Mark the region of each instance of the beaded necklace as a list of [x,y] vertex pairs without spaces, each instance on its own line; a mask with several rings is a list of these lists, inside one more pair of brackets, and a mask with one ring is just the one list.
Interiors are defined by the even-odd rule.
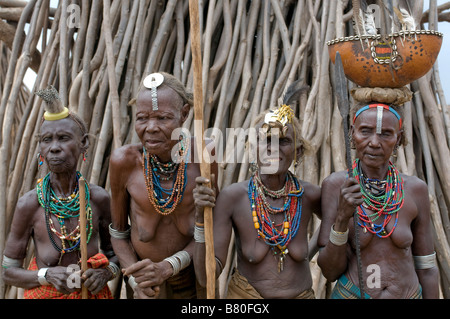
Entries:
[[[144,146],[143,151],[142,160],[143,170],[148,197],[150,202],[158,213],[162,215],[167,215],[171,214],[182,200],[187,181],[186,174],[187,162],[186,164],[183,158],[179,164],[171,162],[167,163],[161,163],[155,155],[148,154]],[[172,188],[167,189],[161,186],[160,180],[170,180],[173,174],[176,174]],[[179,154],[182,158],[187,152],[187,148],[180,139],[180,147]],[[163,178],[157,173],[159,172],[170,176],[167,178]],[[165,199],[164,196],[168,196]]]
[[[257,169],[249,180],[248,189],[248,194],[251,205],[254,226],[258,234],[258,238],[262,238],[266,244],[270,246],[276,256],[278,248],[279,253],[278,260],[278,270],[280,273],[283,269],[285,255],[289,253],[287,246],[297,233],[299,228],[302,210],[302,195],[304,190],[295,176],[289,170],[286,178],[285,185],[281,190],[273,191],[266,188],[263,184],[259,176]],[[284,198],[284,205],[280,208],[273,207],[267,200],[266,195],[273,198]],[[279,214],[284,213],[283,223],[277,224],[271,221],[270,215]]]
[[[80,223],[79,218],[80,214],[78,180],[83,175],[77,170],[76,176],[77,183],[74,191],[69,197],[58,197],[55,193],[51,185],[49,172],[43,179],[39,179],[36,187],[38,200],[40,204],[44,209],[45,213],[47,231],[51,242],[53,246],[61,255],[60,260],[64,254],[78,250],[80,245]],[[91,237],[93,228],[92,217],[92,211],[90,203],[89,185],[86,182],[86,221],[87,242],[89,242]],[[73,217],[78,218],[78,224],[70,233],[66,225],[66,220]],[[51,217],[52,215],[56,217],[59,224],[59,231],[57,230]],[[61,246],[56,242],[52,233],[61,240]]]
[[[386,238],[390,236],[396,228],[398,221],[398,212],[404,204],[404,197],[403,180],[395,166],[389,161],[388,173],[385,181],[374,180],[366,177],[362,171],[359,158],[353,162],[353,175],[359,183],[361,192],[363,196],[363,204],[358,207],[359,225],[364,228],[364,232],[369,232],[376,235],[381,238]],[[395,214],[395,222],[390,232],[387,232],[386,227]],[[376,223],[379,219],[380,223]]]

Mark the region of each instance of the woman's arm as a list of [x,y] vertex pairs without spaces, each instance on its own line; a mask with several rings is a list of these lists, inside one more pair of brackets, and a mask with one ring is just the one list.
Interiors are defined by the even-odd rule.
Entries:
[[[357,206],[362,203],[362,197],[359,190],[359,186],[353,178],[345,179],[345,172],[339,172],[331,175],[323,181],[322,188],[322,221],[319,235],[318,244],[320,248],[319,252],[318,263],[324,275],[329,281],[336,281],[347,268],[348,256],[347,257],[348,241],[347,243],[349,222],[353,215]],[[333,230],[334,241],[334,244],[330,239],[330,234]]]
[[[413,187],[413,197],[417,206],[418,214],[412,223],[411,228],[413,234],[412,253],[419,262],[416,266],[416,272],[420,283],[422,287],[423,299],[439,299],[439,273],[436,263],[429,265],[421,265],[421,260],[428,259],[428,260],[436,258],[429,255],[434,255],[433,230],[432,231],[430,204],[428,194],[429,194],[427,184],[420,179],[413,177],[409,177],[409,183],[405,187]],[[423,256],[431,256],[428,258]]]

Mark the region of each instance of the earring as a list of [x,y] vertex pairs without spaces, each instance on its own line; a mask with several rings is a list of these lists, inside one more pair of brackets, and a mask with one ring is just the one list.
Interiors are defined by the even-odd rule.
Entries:
[[178,152],[180,157],[184,156],[185,152],[185,144],[184,137],[181,133],[179,136],[179,147],[180,147]]
[[396,144],[393,151],[392,156],[395,160],[397,158],[399,145],[397,144]]
[[44,157],[39,153],[37,155],[38,164],[38,168],[39,168],[43,165],[44,161]]
[[249,168],[249,170],[251,174],[255,173],[258,169],[258,167],[257,163],[253,162],[251,162]]
[[87,152],[86,150],[84,153],[83,151],[83,161],[86,162]]
[[352,149],[356,149],[356,148],[351,132],[348,133],[348,138],[350,142],[350,148]]

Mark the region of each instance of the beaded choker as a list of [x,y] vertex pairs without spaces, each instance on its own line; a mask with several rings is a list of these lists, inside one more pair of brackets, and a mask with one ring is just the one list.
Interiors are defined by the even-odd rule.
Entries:
[[[301,217],[303,188],[297,179],[292,173],[288,171],[285,184],[281,190],[273,191],[266,188],[262,183],[257,169],[249,181],[248,194],[251,205],[254,226],[258,234],[258,238],[262,238],[272,249],[275,255],[278,255],[278,271],[281,272],[284,266],[284,261],[285,255],[289,253],[287,246],[297,233],[299,228]],[[284,205],[280,208],[273,207],[266,199],[266,195],[273,198],[284,198]],[[271,221],[270,215],[279,214],[284,213],[283,223],[277,224]]]
[[[80,211],[78,181],[82,174],[77,171],[76,179],[77,181],[74,192],[69,197],[58,197],[55,193],[51,186],[50,177],[50,172],[43,179],[39,179],[36,187],[38,200],[40,204],[44,209],[45,213],[47,230],[51,242],[54,248],[61,253],[60,260],[64,254],[74,251],[79,250],[80,242],[80,223],[79,219],[77,227],[70,232],[65,224],[67,219],[72,218],[79,218]],[[91,239],[93,226],[92,221],[92,210],[90,204],[90,196],[88,184],[86,182],[86,221],[87,243]],[[57,230],[51,217],[52,215],[56,217],[59,224],[59,231]],[[61,240],[61,247],[55,240],[53,234]]]
[[[142,160],[143,170],[148,197],[150,202],[158,213],[162,215],[167,215],[171,214],[182,200],[186,184],[186,173],[187,163],[182,159],[179,164],[171,162],[167,163],[161,163],[155,155],[148,154],[144,146],[143,151]],[[175,173],[174,182],[172,188],[168,189],[162,187],[159,180],[170,180]],[[181,138],[179,154],[182,158],[187,152],[187,147],[183,145]],[[163,174],[169,177],[163,177],[159,174]]]
[[[381,181],[369,179],[363,174],[359,159],[356,159],[353,164],[353,175],[359,183],[364,202],[358,208],[359,224],[364,230],[376,235],[381,238],[386,238],[390,236],[396,228],[398,220],[398,212],[403,205],[404,199],[403,180],[395,166],[389,161],[388,173],[385,181]],[[390,232],[387,232],[386,227],[395,214],[395,222]]]

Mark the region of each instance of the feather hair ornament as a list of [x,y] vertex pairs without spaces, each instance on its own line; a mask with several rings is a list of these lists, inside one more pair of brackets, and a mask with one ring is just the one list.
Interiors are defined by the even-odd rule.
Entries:
[[270,135],[270,130],[273,128],[278,128],[283,136],[287,133],[287,128],[286,124],[292,122],[292,118],[295,116],[290,104],[297,100],[302,93],[306,92],[310,87],[306,85],[302,85],[301,81],[297,80],[290,85],[287,89],[283,97],[282,101],[282,105],[278,108],[274,110],[270,110],[265,116],[264,121],[262,128],[264,133]]
[[412,17],[406,9],[402,8],[399,9],[394,7],[394,11],[398,18],[401,24],[403,32],[404,31],[415,31],[417,27],[413,17]]
[[369,12],[366,11],[364,16],[364,22],[365,34],[371,35],[375,35],[377,34],[377,30],[375,22],[375,17],[373,13]]
[[[361,46],[364,51],[364,46],[362,36],[366,34],[370,34],[366,28],[365,24],[366,22],[366,14],[373,15],[372,13],[367,12],[368,6],[366,0],[352,0],[353,20],[353,28],[355,33],[360,39]],[[369,28],[370,32],[375,32],[376,33],[377,29],[370,26]],[[369,46],[367,38],[365,41]]]
[[302,80],[298,80],[289,85],[283,97],[283,104],[289,105],[296,101],[299,97],[309,89],[309,85],[303,85],[301,81]]
[[58,91],[51,85],[47,88],[34,93],[45,101],[45,108],[44,119],[50,121],[60,120],[69,116],[69,112],[68,108],[63,106],[61,99],[60,99]]

